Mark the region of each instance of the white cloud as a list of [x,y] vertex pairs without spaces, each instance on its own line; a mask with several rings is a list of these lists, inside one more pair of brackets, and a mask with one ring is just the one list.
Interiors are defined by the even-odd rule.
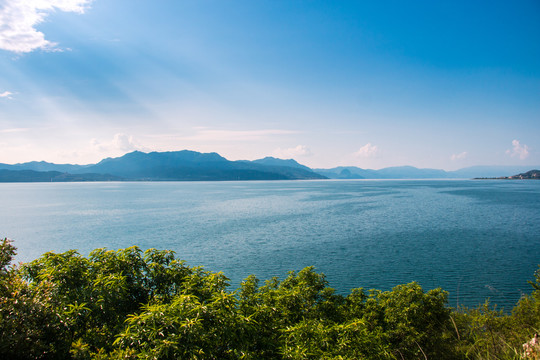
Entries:
[[377,146],[370,144],[372,143],[368,143],[362,147],[356,152],[353,154],[355,157],[368,158],[376,156],[379,150]]
[[125,134],[121,133],[117,134],[114,135],[113,142],[112,142],[115,147],[120,150],[125,151],[130,151],[134,150],[138,148],[138,144],[137,146],[134,141],[133,136],[129,136]]
[[3,98],[12,99],[12,97],[13,93],[9,91],[5,91],[2,93],[0,93],[0,98]]
[[304,145],[298,145],[298,146],[291,148],[283,149],[279,148],[274,151],[274,156],[278,157],[279,158],[293,158],[299,156],[309,156],[313,155],[313,154],[309,148]]
[[451,156],[451,160],[454,161],[463,159],[467,157],[468,153],[467,152],[463,152],[458,154],[454,154]]
[[507,150],[506,153],[513,157],[517,156],[522,160],[526,159],[529,155],[529,148],[526,144],[521,145],[519,140],[513,140],[512,143],[513,148],[511,150]]
[[50,12],[57,10],[68,12],[84,13],[85,10],[93,0],[0,0],[0,49],[11,51],[17,53],[26,53],[37,49],[50,50],[56,50],[57,43],[46,40],[43,33],[35,29],[35,26],[44,21]]
[[130,152],[136,150],[146,151],[147,149],[136,141],[133,136],[122,133],[119,133],[114,135],[113,139],[111,141],[103,143],[93,138],[90,142],[93,148],[101,152],[119,152]]

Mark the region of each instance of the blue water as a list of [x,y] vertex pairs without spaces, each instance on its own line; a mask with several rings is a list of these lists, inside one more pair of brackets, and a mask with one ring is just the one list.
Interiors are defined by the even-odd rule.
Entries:
[[48,251],[61,252],[73,248],[85,255],[98,246],[114,249],[137,245],[142,248],[172,249],[190,265],[203,265],[209,270],[222,271],[229,277],[234,288],[251,273],[264,280],[274,276],[284,278],[288,271],[314,265],[317,271],[325,273],[332,287],[344,294],[357,287],[387,290],[398,284],[417,281],[426,289],[441,287],[450,292],[449,305],[475,306],[488,298],[508,310],[523,293],[531,293],[529,283],[540,261],[540,181],[448,181],[418,180],[364,181],[199,182],[44,183],[0,184],[0,237],[13,238],[18,249],[17,261],[29,261]]

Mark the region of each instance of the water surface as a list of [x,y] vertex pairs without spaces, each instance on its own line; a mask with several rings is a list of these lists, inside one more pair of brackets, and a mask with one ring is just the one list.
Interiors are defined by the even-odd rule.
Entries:
[[389,289],[398,284],[417,281],[426,289],[441,287],[450,292],[450,304],[476,305],[487,298],[508,309],[525,293],[530,293],[529,281],[540,262],[540,181],[499,181],[367,180],[361,181],[196,182],[144,182],[0,184],[0,236],[14,239],[18,252],[17,260],[29,261],[48,251],[61,252],[73,248],[85,255],[98,246],[114,249],[136,245],[142,248],[172,249],[190,265],[204,265],[208,270],[223,271],[230,279],[234,288],[250,273],[266,280],[272,276],[284,277],[288,271],[314,265],[318,271],[326,274],[331,286],[344,294],[357,287]]

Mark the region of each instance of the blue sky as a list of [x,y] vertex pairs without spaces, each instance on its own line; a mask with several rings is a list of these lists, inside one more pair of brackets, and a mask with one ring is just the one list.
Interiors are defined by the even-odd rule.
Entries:
[[357,166],[367,168],[407,165],[451,170],[474,165],[539,165],[540,161],[540,5],[538,1],[367,2],[353,1],[238,1],[16,0],[0,0],[0,162],[13,163],[35,160],[84,164],[133,151],[169,151],[187,149],[204,152],[217,152],[231,160],[270,157],[292,158],[311,167]]

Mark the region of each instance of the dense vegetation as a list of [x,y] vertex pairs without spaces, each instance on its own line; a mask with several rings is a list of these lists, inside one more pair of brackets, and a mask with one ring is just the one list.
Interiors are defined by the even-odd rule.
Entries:
[[85,258],[73,250],[61,254],[47,253],[35,261],[17,266],[10,266],[16,250],[8,239],[0,242],[0,358],[7,359],[379,359],[524,359],[522,344],[530,340],[540,327],[540,272],[536,273],[533,293],[522,298],[510,315],[505,315],[487,304],[475,309],[450,309],[447,305],[447,293],[439,288],[425,292],[417,283],[401,285],[389,291],[355,289],[347,296],[336,294],[322,275],[309,268],[290,273],[283,281],[273,278],[262,284],[253,276],[248,277],[236,291],[230,291],[225,275],[186,265],[175,258],[173,252],[151,249],[144,252],[135,247],[113,251],[98,248]]

